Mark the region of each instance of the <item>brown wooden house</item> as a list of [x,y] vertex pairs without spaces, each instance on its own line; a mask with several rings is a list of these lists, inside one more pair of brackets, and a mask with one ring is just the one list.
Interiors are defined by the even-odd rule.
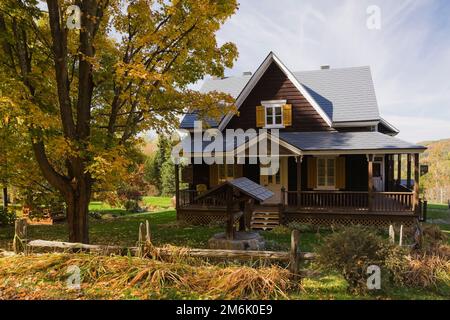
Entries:
[[[400,132],[380,116],[369,66],[339,69],[323,67],[319,70],[302,72],[292,72],[271,52],[252,76],[248,72],[242,76],[205,80],[202,92],[217,91],[228,93],[236,99],[239,113],[225,115],[220,121],[204,120],[210,126],[223,132],[227,129],[279,129],[279,137],[276,141],[279,146],[280,171],[273,175],[260,175],[261,163],[240,162],[236,164],[209,164],[198,162],[183,168],[181,176],[177,173],[177,214],[179,219],[204,223],[224,219],[226,203],[218,200],[197,199],[199,192],[212,188],[225,181],[241,177],[246,177],[272,191],[275,196],[254,206],[252,224],[253,228],[269,228],[280,223],[296,222],[301,223],[327,224],[350,223],[383,225],[393,223],[411,224],[421,217],[421,200],[419,196],[419,154],[425,151],[425,147],[403,141],[395,137]],[[193,111],[183,118],[180,128],[190,131],[194,130],[194,121],[201,120]],[[224,146],[223,152],[227,154],[241,148],[248,148],[251,140],[242,145]],[[402,157],[407,159],[407,177],[402,176]],[[180,179],[189,184],[189,189],[179,190]],[[190,157],[193,161],[202,152],[192,152]],[[401,184],[406,178],[407,184]]]

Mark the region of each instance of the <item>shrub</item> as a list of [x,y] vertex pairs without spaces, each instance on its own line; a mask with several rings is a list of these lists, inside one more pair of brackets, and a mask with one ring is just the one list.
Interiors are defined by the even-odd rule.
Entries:
[[138,212],[140,211],[140,207],[138,201],[134,200],[127,200],[124,204],[125,209],[130,212]]
[[11,209],[5,209],[4,207],[0,207],[0,225],[9,225],[14,224],[16,217],[15,211],[14,211]]
[[407,248],[398,246],[391,244],[386,244],[385,248],[381,252],[384,258],[383,265],[383,271],[389,275],[389,279],[391,282],[401,286],[405,285],[405,276],[408,271],[409,263],[410,262],[408,250]]
[[425,288],[436,287],[440,282],[450,288],[450,261],[446,258],[435,255],[431,256],[424,255],[420,255],[410,258],[408,266],[403,278],[403,283],[408,286]]
[[320,267],[324,269],[339,272],[345,278],[349,285],[349,290],[356,292],[363,292],[367,289],[366,282],[367,276],[366,272],[369,265],[376,265],[381,266],[383,263],[383,250],[386,246],[386,241],[378,235],[370,228],[350,226],[352,227],[344,227],[338,231],[326,237],[323,242],[317,249],[318,257],[317,262]]
[[309,224],[304,224],[296,222],[291,222],[286,226],[291,229],[298,230],[301,232],[314,232],[318,231],[319,228],[320,227]]

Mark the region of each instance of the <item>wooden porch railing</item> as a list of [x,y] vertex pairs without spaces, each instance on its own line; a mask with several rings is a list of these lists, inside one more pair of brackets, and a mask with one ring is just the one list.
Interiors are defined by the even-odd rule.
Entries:
[[413,211],[413,202],[414,192],[373,192],[373,198],[372,211],[381,212],[406,212]]
[[[369,192],[355,192],[333,191],[303,191],[299,193],[295,191],[285,191],[285,202],[288,207],[295,207],[307,210],[336,210],[369,211]],[[370,211],[377,212],[413,212],[413,198],[414,194],[411,192],[373,192]]]

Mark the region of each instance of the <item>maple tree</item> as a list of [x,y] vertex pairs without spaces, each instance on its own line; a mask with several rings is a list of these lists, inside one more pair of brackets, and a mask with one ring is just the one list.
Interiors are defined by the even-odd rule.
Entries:
[[[44,2],[33,0],[5,0],[0,3],[0,64],[2,100],[18,113],[36,162],[46,180],[59,191],[66,202],[70,241],[88,243],[88,206],[94,186],[111,183],[127,173],[128,153],[139,140],[139,133],[151,129],[174,129],[182,112],[194,109],[210,117],[220,117],[223,111],[218,105],[229,105],[232,100],[228,95],[216,92],[204,94],[189,89],[189,85],[201,79],[206,75],[222,76],[226,67],[231,67],[237,56],[237,49],[233,43],[217,44],[216,33],[223,24],[237,9],[236,0],[142,0],[130,1],[108,0],[48,0]],[[67,20],[73,18],[67,8],[76,4],[81,10],[80,29],[67,29]]]

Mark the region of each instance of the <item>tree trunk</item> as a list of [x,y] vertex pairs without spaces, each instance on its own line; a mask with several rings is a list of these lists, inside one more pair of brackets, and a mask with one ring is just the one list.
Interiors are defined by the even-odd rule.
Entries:
[[7,187],[3,187],[3,196],[2,194],[3,200],[3,205],[5,210],[5,212],[8,207],[8,194]]
[[83,179],[75,186],[73,186],[72,190],[66,197],[66,209],[69,232],[69,242],[75,242],[89,244],[88,216],[91,193],[91,185]]

